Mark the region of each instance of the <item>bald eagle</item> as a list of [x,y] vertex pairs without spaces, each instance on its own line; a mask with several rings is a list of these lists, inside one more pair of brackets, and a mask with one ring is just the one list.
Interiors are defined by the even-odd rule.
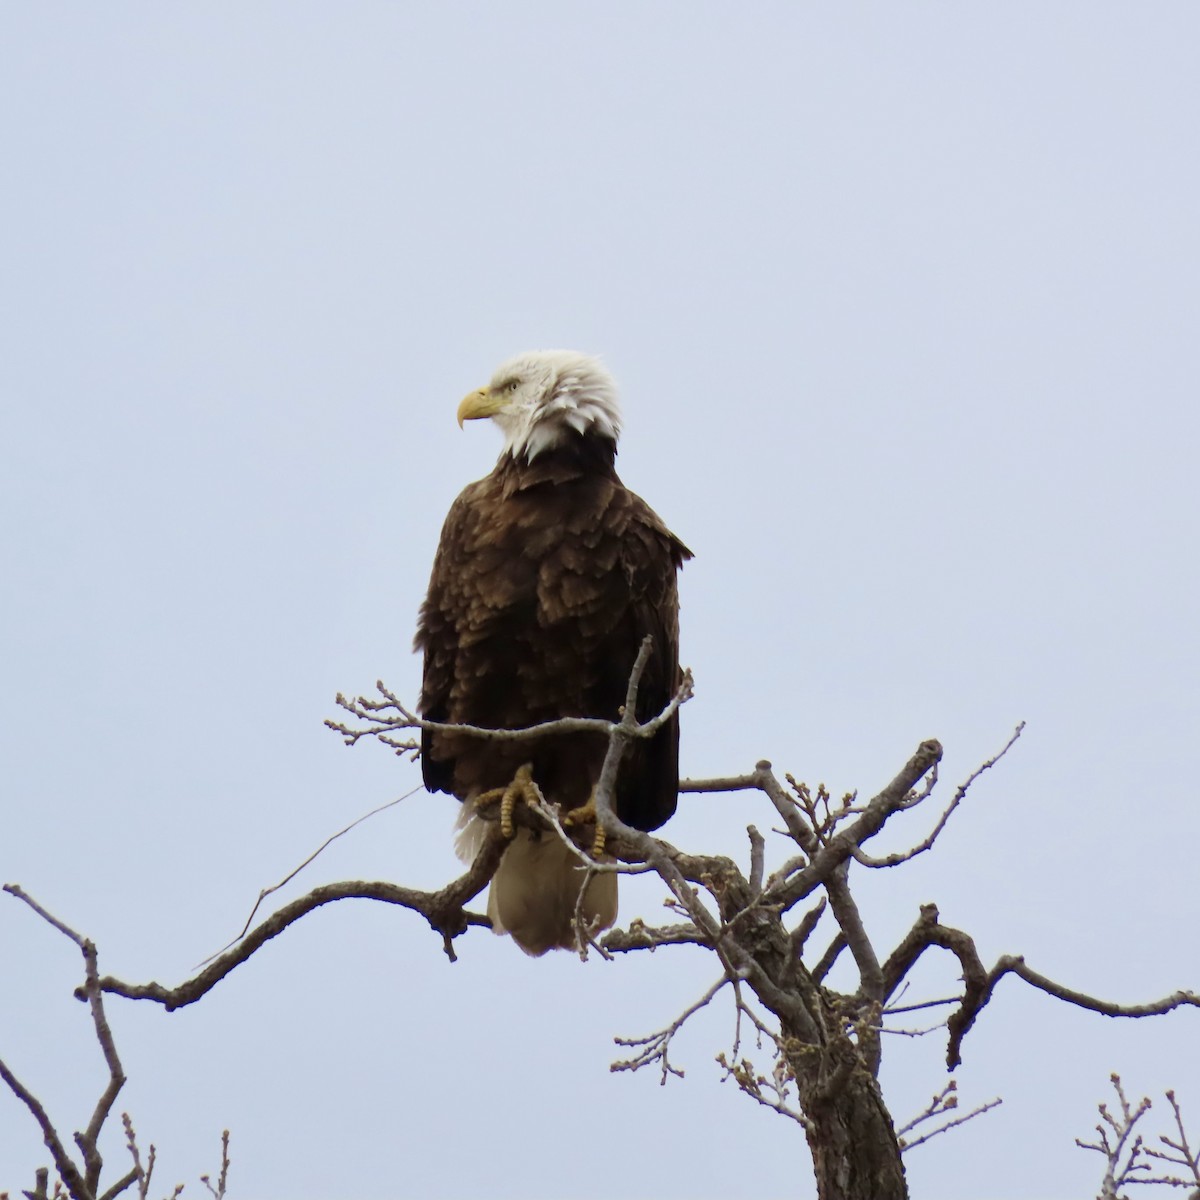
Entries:
[[[504,435],[502,452],[492,473],[462,490],[445,520],[414,644],[425,657],[420,712],[428,721],[516,729],[570,715],[618,720],[634,660],[646,635],[653,637],[652,652],[641,680],[636,714],[642,721],[662,711],[679,685],[677,571],[691,553],[644,501],[624,486],[613,468],[621,420],[614,380],[596,359],[570,350],[525,353],[501,365],[488,386],[469,393],[458,408],[458,422],[491,417]],[[484,830],[472,804],[481,794],[508,786],[526,763],[545,797],[565,812],[586,806],[598,781],[608,742],[603,734],[583,733],[501,742],[425,730],[422,737],[422,771],[427,789],[454,794],[462,803],[458,852],[469,861]],[[578,860],[556,835],[518,828],[491,883],[487,912],[497,933],[508,933],[530,956],[576,945],[574,922],[584,875]],[[632,744],[622,762],[613,798],[617,816],[644,831],[660,827],[675,811],[678,785],[678,714],[652,737]],[[592,928],[606,928],[616,920],[616,874],[593,876],[580,910]]]

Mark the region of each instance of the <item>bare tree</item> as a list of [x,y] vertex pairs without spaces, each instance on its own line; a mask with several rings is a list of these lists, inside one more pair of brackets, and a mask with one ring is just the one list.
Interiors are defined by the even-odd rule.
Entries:
[[[1200,1004],[1195,994],[1184,991],[1141,1005],[1119,1005],[1075,991],[1035,971],[1019,956],[1005,955],[987,968],[967,932],[942,925],[935,904],[922,906],[907,934],[887,953],[872,942],[850,888],[851,869],[894,869],[931,848],[978,778],[998,762],[1020,737],[1021,727],[956,789],[926,834],[904,851],[875,857],[864,847],[888,824],[927,805],[936,788],[943,747],[933,739],[922,743],[887,786],[866,802],[851,794],[838,799],[785,775],[781,780],[765,760],[742,776],[681,782],[681,792],[758,792],[789,848],[787,860],[767,875],[764,836],[750,824],[747,869],[726,855],[689,853],[620,822],[611,801],[620,758],[634,739],[651,736],[691,694],[690,676],[661,715],[640,725],[635,718],[638,685],[650,648],[646,642],[631,675],[623,716],[616,722],[572,717],[520,731],[454,727],[484,739],[517,739],[585,729],[605,732],[610,743],[596,794],[597,815],[607,833],[605,862],[592,860],[584,833],[564,829],[556,809],[542,799],[517,811],[515,819],[570,844],[585,872],[655,873],[667,888],[675,922],[654,927],[639,921],[601,935],[577,920],[577,951],[608,957],[684,944],[704,947],[714,955],[715,980],[701,997],[662,1029],[641,1038],[618,1038],[628,1056],[613,1064],[613,1070],[659,1069],[664,1079],[677,1072],[668,1055],[672,1038],[693,1014],[720,997],[730,997],[736,1019],[733,1046],[720,1058],[726,1077],[756,1102],[791,1119],[805,1131],[821,1200],[900,1200],[908,1195],[902,1154],[999,1103],[995,1100],[959,1115],[953,1081],[915,1118],[897,1130],[878,1084],[883,1035],[916,1012],[941,1011],[950,1070],[961,1062],[963,1041],[1004,978],[1010,975],[1069,1004],[1111,1016],[1142,1017]],[[99,977],[78,992],[84,998],[106,994],[149,1000],[174,1009],[196,1002],[269,940],[319,906],[352,897],[390,903],[421,914],[454,961],[456,939],[488,918],[466,907],[488,884],[507,845],[496,812],[483,812],[494,821],[476,858],[462,876],[433,893],[382,882],[350,881],[318,887],[254,925],[190,979],[174,987]],[[448,727],[423,721],[380,682],[377,698],[337,699],[351,719],[329,723],[349,744],[375,738],[403,756],[417,753],[417,731]],[[916,962],[931,948],[952,954],[961,970],[961,987],[953,996],[901,1003]],[[826,982],[835,963],[847,952],[855,970],[854,988],[837,991]],[[834,929],[822,951],[810,954],[809,944],[823,921]]]

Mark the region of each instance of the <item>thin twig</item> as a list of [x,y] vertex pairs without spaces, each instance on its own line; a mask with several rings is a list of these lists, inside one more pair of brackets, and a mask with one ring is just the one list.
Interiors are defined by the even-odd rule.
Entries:
[[219,1174],[217,1186],[214,1188],[208,1175],[200,1175],[200,1180],[206,1187],[215,1200],[225,1200],[230,1162],[229,1153],[229,1145],[230,1135],[229,1130],[224,1130],[222,1134],[222,1150],[221,1169]]
[[638,1038],[613,1037],[614,1043],[620,1046],[638,1049],[637,1053],[630,1059],[614,1061],[610,1066],[611,1072],[628,1071],[633,1072],[651,1064],[659,1063],[661,1068],[660,1084],[665,1085],[670,1074],[682,1079],[686,1073],[669,1062],[668,1051],[671,1040],[694,1014],[707,1006],[720,991],[737,977],[726,974],[720,978],[696,1001],[667,1026],[651,1034]]
[[234,939],[215,953],[197,964],[197,969],[206,966],[242,939],[249,929],[263,901],[269,896],[278,891],[289,883],[318,857],[332,843],[372,817],[395,806],[423,790],[423,786],[418,786],[403,795],[373,809],[357,818],[342,829],[330,836],[302,862],[277,883],[261,890],[255,903],[242,929]]
[[884,1015],[890,1015],[922,1010],[927,1008],[960,1004],[962,996],[927,1001],[901,1006],[888,1005],[883,1010]]
[[[1003,748],[989,759],[976,768],[958,789],[930,833],[923,841],[906,851],[894,853],[879,857],[873,857],[855,845],[851,852],[855,861],[866,867],[878,869],[892,867],[909,860],[930,849],[946,825],[950,817],[966,796],[971,785],[986,771],[1000,761],[1017,741],[1025,727],[1023,720],[1016,727],[1013,733]],[[923,795],[914,796],[913,801],[904,803],[901,808],[912,808],[932,790],[932,782]]]
[[994,1098],[969,1112],[956,1117],[912,1140],[908,1140],[905,1136],[922,1123],[936,1118],[958,1108],[957,1087],[955,1080],[950,1080],[946,1087],[934,1097],[926,1109],[896,1131],[903,1152],[905,1153],[939,1135],[999,1106],[1002,1102],[1001,1097]]

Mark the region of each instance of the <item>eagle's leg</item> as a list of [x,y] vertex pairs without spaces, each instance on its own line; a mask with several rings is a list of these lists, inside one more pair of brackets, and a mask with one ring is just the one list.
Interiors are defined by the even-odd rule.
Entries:
[[523,799],[531,808],[539,801],[540,796],[532,778],[532,764],[527,763],[519,767],[513,779],[506,787],[492,789],[477,796],[474,803],[477,808],[486,806],[499,801],[500,807],[500,825],[503,836],[511,840],[515,835],[515,827],[513,817],[517,802]]
[[577,808],[570,810],[563,816],[562,821],[563,827],[595,823],[595,829],[591,853],[592,859],[597,859],[604,853],[606,842],[606,831],[603,825],[599,820],[595,804],[595,788],[592,792],[586,804]]

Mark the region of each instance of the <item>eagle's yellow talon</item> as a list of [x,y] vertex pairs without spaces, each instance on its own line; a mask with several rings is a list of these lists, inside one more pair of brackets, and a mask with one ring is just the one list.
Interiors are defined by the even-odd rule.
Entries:
[[512,840],[515,836],[515,828],[513,820],[513,815],[517,797],[507,788],[501,800],[500,811],[500,827],[502,835],[507,839]]
[[570,810],[562,816],[562,825],[567,826],[580,825],[596,821],[597,815],[593,793],[585,805]]
[[562,824],[566,827],[591,823],[595,823],[595,830],[591,853],[591,858],[597,858],[604,853],[606,842],[606,831],[598,819],[598,815],[595,805],[595,795],[594,790],[586,804],[567,812],[562,819]]
[[500,822],[502,834],[510,840],[515,837],[515,829],[513,815],[518,800],[522,800],[531,805],[536,797],[532,789],[532,764],[523,764],[517,771],[513,780],[505,790],[501,801]]
[[498,802],[500,806],[499,817],[501,831],[504,837],[510,840],[514,838],[516,831],[513,816],[518,801],[523,800],[531,806],[540,798],[532,778],[532,764],[525,764],[517,770],[512,781],[506,787],[490,789],[476,797],[474,803],[476,808],[482,808]]

